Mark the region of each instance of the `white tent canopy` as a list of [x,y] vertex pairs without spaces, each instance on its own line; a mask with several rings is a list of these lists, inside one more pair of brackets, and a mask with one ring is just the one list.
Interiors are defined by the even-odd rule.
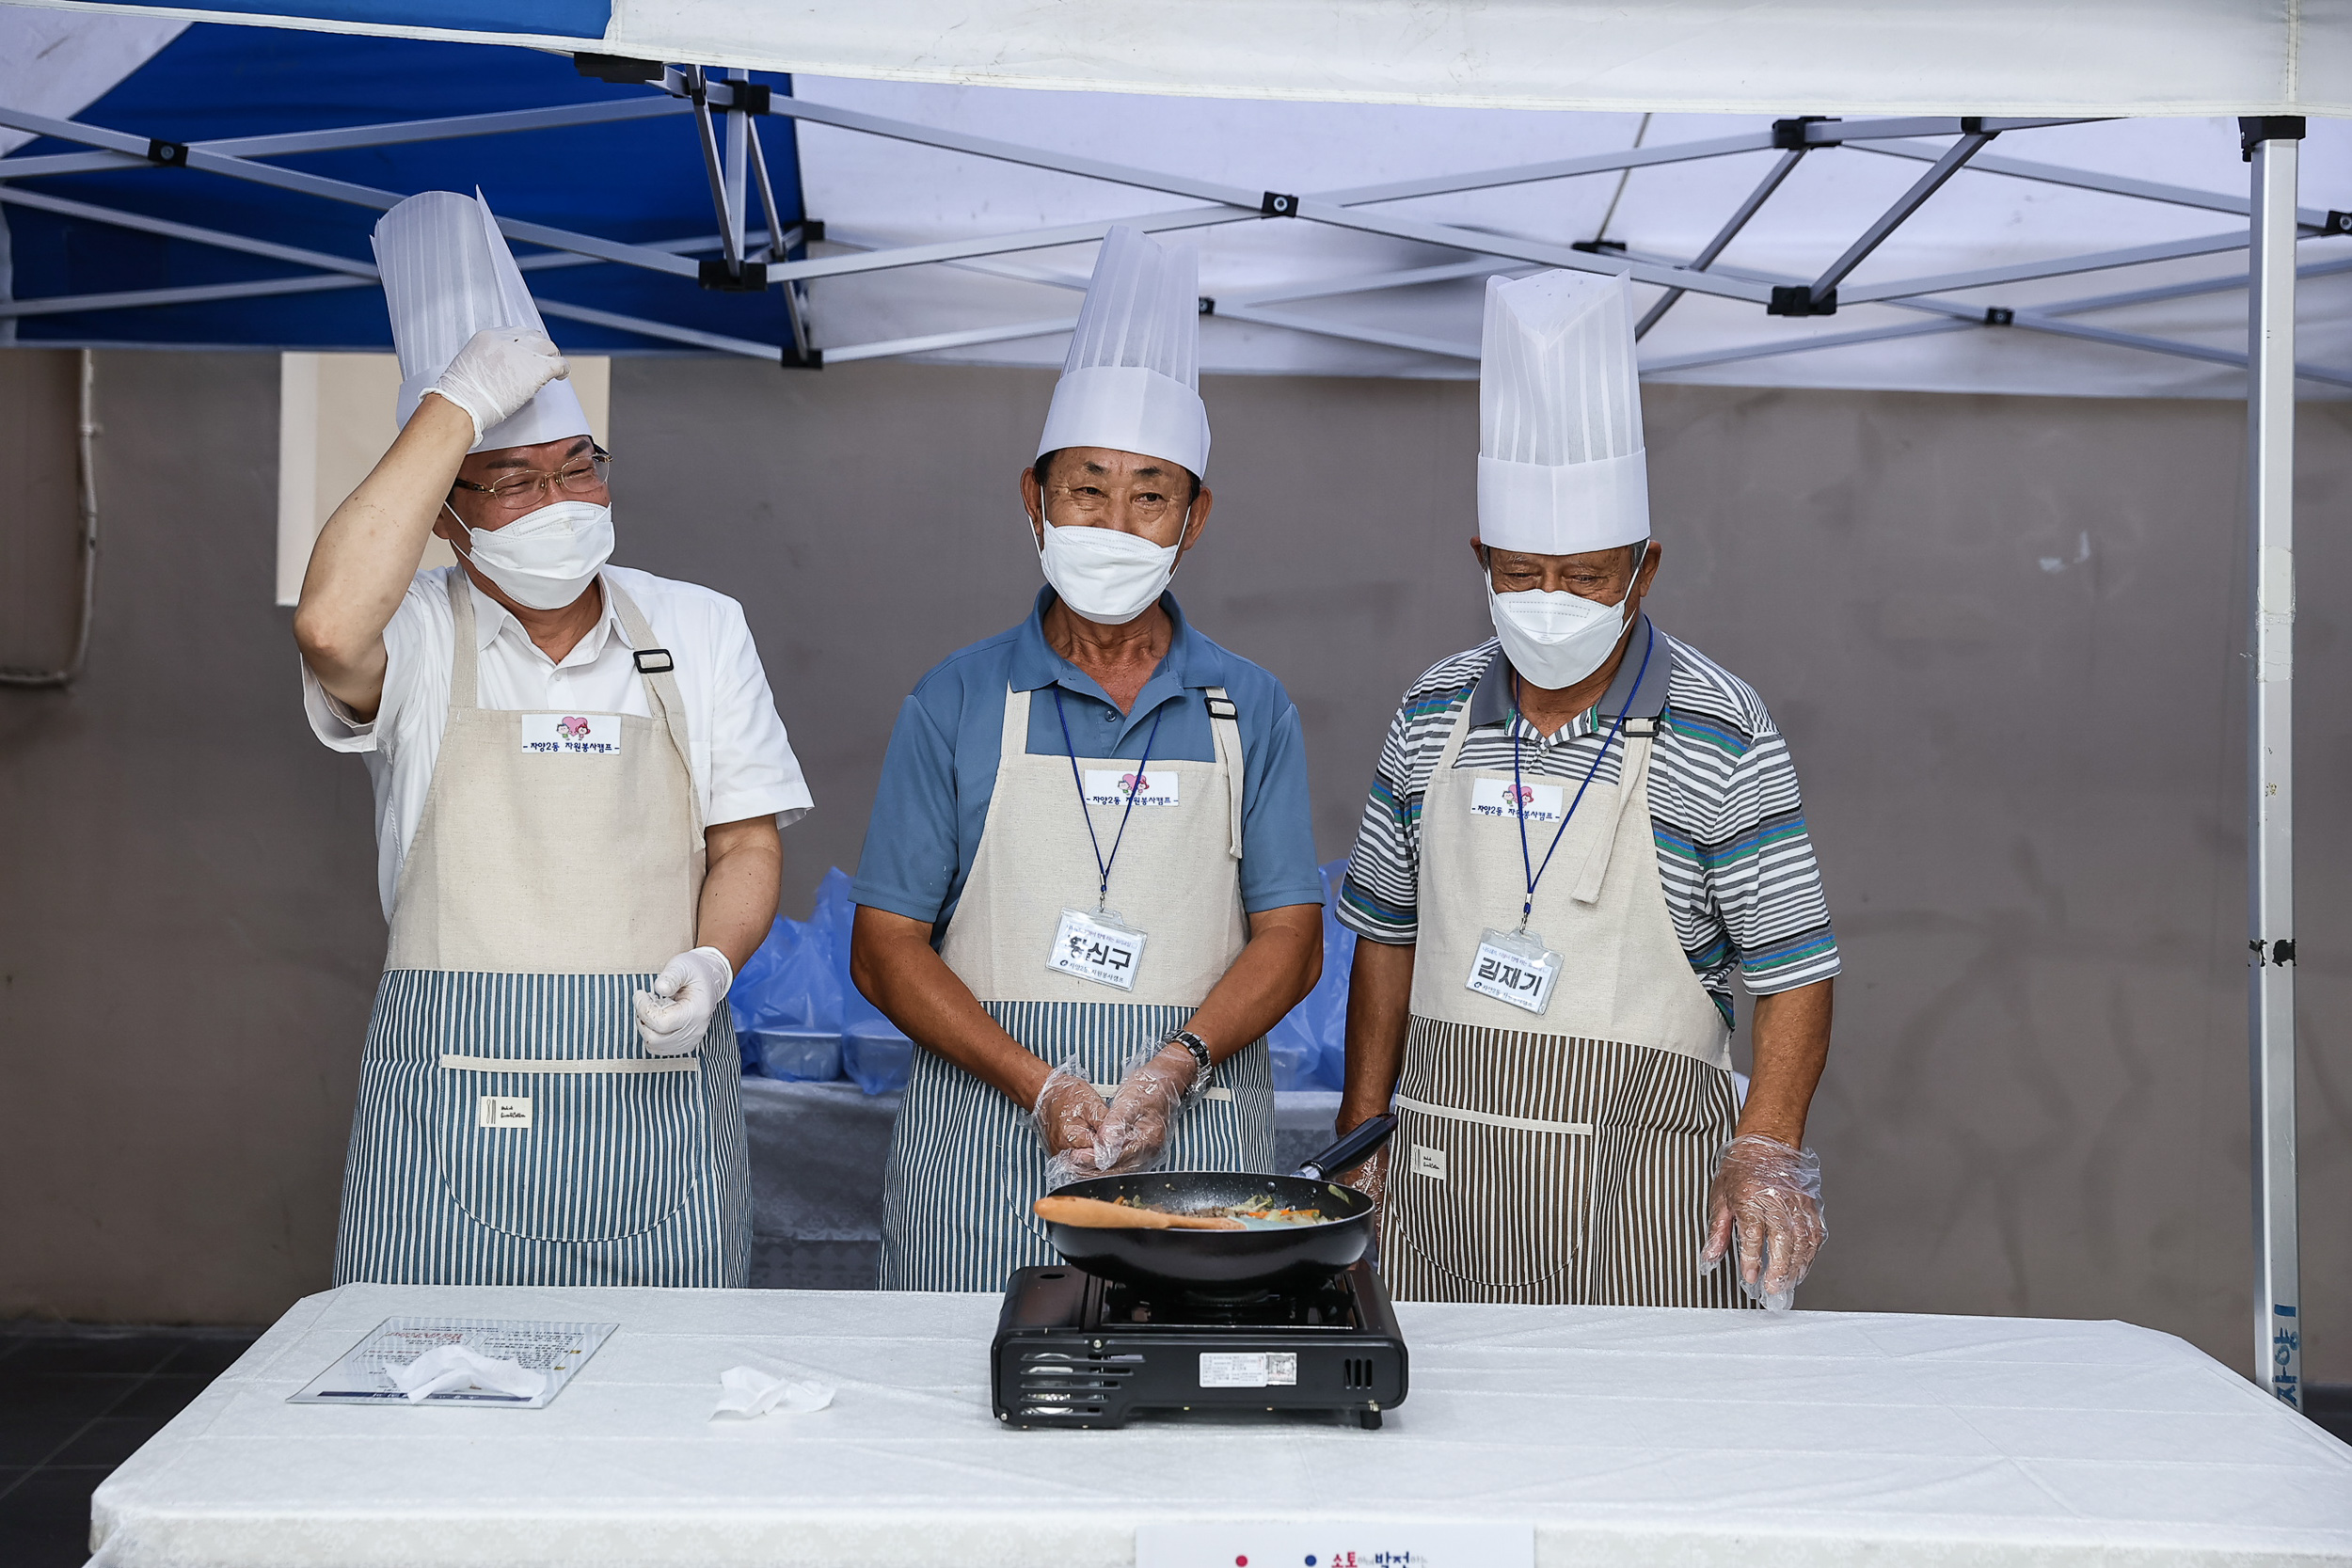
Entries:
[[2352,9],[2327,0],[1665,0],[1629,5],[1574,0],[619,0],[588,6],[277,1],[231,8],[75,6],[72,8],[555,47],[814,75],[1029,88],[1374,103],[1655,112],[2187,116],[2352,113]]

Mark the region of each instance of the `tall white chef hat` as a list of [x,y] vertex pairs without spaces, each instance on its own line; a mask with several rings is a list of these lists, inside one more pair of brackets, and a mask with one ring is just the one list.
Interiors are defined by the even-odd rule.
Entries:
[[1116,227],[1104,236],[1037,453],[1081,446],[1130,451],[1180,464],[1197,478],[1203,477],[1211,440],[1205,407],[1198,393],[1199,295],[1197,252],[1165,245],[1132,228]]
[[1574,554],[1632,544],[1649,537],[1648,500],[1632,318],[1626,278],[1556,270],[1516,280],[1490,277],[1486,298],[1480,389],[1479,537],[1488,546],[1551,555]]
[[[467,341],[481,329],[525,326],[544,332],[544,324],[485,200],[444,190],[407,198],[387,212],[373,230],[373,241],[403,376],[395,416],[402,426]],[[483,434],[472,451],[531,445],[590,433],[589,421],[569,380],[552,380],[515,415]]]

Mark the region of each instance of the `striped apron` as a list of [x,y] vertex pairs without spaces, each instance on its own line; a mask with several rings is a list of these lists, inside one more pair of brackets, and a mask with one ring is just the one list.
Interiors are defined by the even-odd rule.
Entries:
[[[748,1172],[731,1022],[722,1004],[696,1054],[659,1058],[643,1053],[630,1003],[672,956],[693,945],[705,860],[683,702],[672,673],[644,673],[654,716],[531,714],[479,706],[475,608],[461,574],[449,583],[456,625],[449,712],[425,808],[400,874],[387,962],[367,1037],[337,1242],[334,1282],[741,1287],[749,1258]],[[601,582],[636,650],[657,646],[638,609],[608,577]],[[564,751],[578,724],[591,745],[618,735],[617,753]]]
[[[1418,946],[1381,1231],[1384,1279],[1398,1300],[1731,1307],[1745,1305],[1729,1260],[1700,1275],[1711,1165],[1737,1119],[1725,1024],[1675,935],[1663,895],[1645,791],[1656,719],[1625,721],[1620,784],[1591,784],[1536,890],[1529,929],[1565,959],[1545,1015],[1533,1015],[1466,988],[1483,929],[1515,928],[1527,886],[1518,821],[1471,809],[1477,781],[1500,775],[1455,768],[1469,727],[1469,704],[1462,705],[1422,803]],[[1529,822],[1529,841],[1539,863],[1557,822]]]
[[[1017,1042],[1050,1064],[1072,1063],[1108,1097],[1136,1051],[1184,1026],[1245,946],[1248,929],[1239,892],[1244,757],[1227,693],[1211,687],[1214,762],[1152,762],[1152,779],[1177,778],[1174,805],[1136,805],[1112,871],[1109,906],[1147,936],[1135,990],[1124,992],[1050,971],[1045,963],[1064,908],[1093,909],[1099,879],[1068,756],[1027,754],[1030,692],[1008,692],[997,773],[975,862],[941,946],[942,958]],[[881,1286],[892,1290],[1002,1291],[1014,1269],[1059,1260],[1030,1207],[1043,1190],[1044,1152],[1026,1107],[942,1057],[918,1048],[886,1161]],[[1266,1045],[1260,1039],[1216,1064],[1207,1095],[1181,1113],[1168,1145],[1170,1169],[1268,1171],[1273,1162],[1273,1094]],[[1118,832],[1120,806],[1086,806],[1105,847]],[[1133,759],[1077,759],[1078,768],[1135,770]]]

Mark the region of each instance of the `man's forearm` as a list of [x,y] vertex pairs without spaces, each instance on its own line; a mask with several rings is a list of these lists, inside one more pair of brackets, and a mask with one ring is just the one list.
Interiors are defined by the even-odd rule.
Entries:
[[718,825],[706,831],[707,871],[697,911],[696,945],[717,948],[739,974],[767,936],[773,924],[780,896],[781,842],[771,816]]
[[1249,916],[1249,941],[1186,1025],[1206,1043],[1213,1058],[1220,1061],[1263,1037],[1313,988],[1320,976],[1322,958],[1321,905],[1283,906]]
[[969,989],[930,944],[930,927],[921,922],[866,906],[858,906],[853,922],[851,976],[860,992],[913,1040],[992,1085],[1026,1110],[1034,1107],[1051,1067],[1017,1043],[976,1000]]
[[1387,1111],[1401,1070],[1416,952],[1414,944],[1390,944],[1359,938],[1351,973],[1345,1036],[1345,1076],[1337,1125],[1342,1132]]
[[295,615],[295,635],[305,657],[326,689],[362,718],[372,718],[381,696],[384,669],[382,633],[408,588],[441,505],[475,435],[470,415],[439,396],[427,395],[369,477],[333,513],[313,546]]
[[1810,1103],[1826,1063],[1831,1033],[1834,980],[1826,980],[1756,998],[1752,1030],[1754,1061],[1750,1087],[1737,1128],[1740,1133],[1760,1133],[1795,1148],[1802,1148]]

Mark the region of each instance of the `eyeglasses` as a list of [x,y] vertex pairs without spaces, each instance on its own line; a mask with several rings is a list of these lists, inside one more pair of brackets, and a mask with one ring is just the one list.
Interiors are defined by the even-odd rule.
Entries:
[[564,496],[582,497],[595,494],[606,488],[612,458],[602,448],[594,448],[588,456],[573,459],[555,471],[525,470],[507,475],[493,484],[483,484],[460,478],[453,481],[454,487],[486,495],[493,511],[520,512],[535,507],[548,487]]

